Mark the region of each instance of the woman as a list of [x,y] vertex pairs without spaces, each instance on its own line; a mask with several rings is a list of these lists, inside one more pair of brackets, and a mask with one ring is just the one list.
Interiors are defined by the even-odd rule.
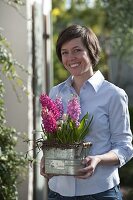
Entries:
[[[133,155],[132,138],[130,127],[128,108],[128,98],[124,90],[105,80],[101,72],[99,71],[94,72],[94,68],[99,60],[100,46],[97,38],[91,29],[84,26],[76,25],[72,25],[61,32],[58,37],[56,49],[58,58],[71,75],[66,81],[52,88],[50,92],[50,98],[55,99],[57,95],[61,96],[65,107],[72,93],[78,95],[82,112],[81,117],[85,115],[87,111],[94,117],[91,127],[91,131],[85,140],[92,142],[92,146],[87,157],[83,161],[86,167],[79,170],[80,176],[72,177],[74,176],[55,176],[49,179],[49,200],[57,200],[61,199],[65,200],[69,199],[73,200],[77,199],[88,200],[94,199],[99,200],[111,200],[122,199],[122,197],[119,186],[120,182],[118,172],[118,168],[121,167],[131,159]],[[40,167],[41,165],[41,174],[46,177],[48,176],[43,171],[43,158]]]

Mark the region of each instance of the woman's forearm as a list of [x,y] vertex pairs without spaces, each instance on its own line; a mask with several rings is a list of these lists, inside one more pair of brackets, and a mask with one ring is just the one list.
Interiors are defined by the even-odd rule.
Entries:
[[118,157],[114,152],[110,151],[109,152],[101,155],[99,155],[95,156],[99,158],[99,164],[103,164],[104,166],[104,164],[115,165],[119,165],[120,162]]

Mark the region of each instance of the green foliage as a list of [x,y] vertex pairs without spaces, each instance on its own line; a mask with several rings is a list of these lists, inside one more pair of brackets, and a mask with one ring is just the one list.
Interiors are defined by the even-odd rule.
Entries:
[[105,10],[107,14],[107,22],[109,25],[108,27],[111,31],[111,40],[110,44],[112,47],[112,52],[118,56],[122,59],[124,56],[124,60],[125,60],[128,62],[133,62],[132,58],[133,50],[133,22],[132,18],[133,14],[133,5],[132,0],[126,0],[128,1],[122,0],[111,0],[113,1],[105,0],[101,0],[103,3]]
[[2,1],[11,6],[17,9],[20,9],[20,5],[21,6],[25,5],[25,2],[22,0],[2,0]]
[[[28,71],[23,68],[25,67],[21,65],[13,58],[11,49],[5,37],[0,33],[0,199],[3,200],[17,200],[18,198],[17,186],[24,178],[27,172],[28,168],[28,164],[23,153],[18,153],[15,149],[17,142],[20,137],[19,133],[13,128],[7,126],[6,117],[5,119],[4,95],[5,89],[1,77],[2,74],[9,80],[11,85],[17,96],[19,101],[21,100],[21,95],[18,90],[18,88],[21,88],[24,93],[28,94],[28,93],[23,81],[17,72],[16,68],[18,67],[23,71],[27,72]],[[17,8],[18,5],[23,5],[23,2],[19,0],[9,0],[7,1],[3,1],[5,2],[16,8]]]
[[83,141],[86,135],[88,134],[92,120],[94,118],[89,119],[89,115],[88,113],[81,119],[79,127],[77,127],[74,121],[69,117],[68,118],[65,123],[62,124],[61,129],[60,128],[57,132],[57,141],[58,143],[69,144],[79,143]]
[[16,68],[18,67],[23,71],[27,73],[29,72],[24,68],[24,66],[20,64],[13,58],[12,53],[12,52],[6,39],[6,37],[5,39],[1,33],[0,34],[0,72],[4,74],[8,79],[9,80],[12,87],[16,94],[19,101],[21,101],[21,96],[19,91],[17,90],[21,88],[24,93],[28,94],[27,88],[26,88],[22,79],[17,72]]
[[3,200],[16,200],[17,198],[17,187],[16,189],[17,184],[19,181],[19,175],[21,175],[21,179],[22,178],[26,171],[26,166],[28,166],[26,163],[26,161],[24,155],[21,153],[17,153],[15,149],[16,143],[17,145],[18,134],[14,128],[11,128],[7,127],[6,122],[5,116],[4,101],[3,99],[4,95],[4,86],[1,80],[0,81],[0,149],[1,147],[0,156],[0,199]]

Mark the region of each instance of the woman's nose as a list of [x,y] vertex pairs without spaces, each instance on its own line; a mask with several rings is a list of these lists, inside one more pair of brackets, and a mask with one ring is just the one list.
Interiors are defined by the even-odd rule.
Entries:
[[68,55],[67,59],[71,60],[75,59],[75,56],[73,52],[69,52]]

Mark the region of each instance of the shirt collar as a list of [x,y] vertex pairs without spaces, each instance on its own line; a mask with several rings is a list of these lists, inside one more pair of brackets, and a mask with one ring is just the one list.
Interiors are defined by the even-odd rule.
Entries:
[[66,81],[66,86],[70,86],[69,87],[72,85],[73,81],[73,76],[69,76],[67,80]]
[[95,92],[97,92],[101,86],[104,80],[104,77],[100,71],[99,70],[95,72],[93,76],[89,79],[88,80],[88,81],[92,86],[94,88]]
[[[98,71],[100,70],[96,71],[92,77],[87,80],[87,82],[89,82],[91,84],[95,91],[96,93],[98,91],[104,80],[104,77],[100,71]],[[70,76],[66,81],[66,85],[70,87],[72,84],[73,80],[73,76]]]

